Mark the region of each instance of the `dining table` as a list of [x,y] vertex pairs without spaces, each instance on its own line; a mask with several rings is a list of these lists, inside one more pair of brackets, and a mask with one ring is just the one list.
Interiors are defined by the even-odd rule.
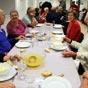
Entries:
[[[41,88],[41,86],[37,86],[43,82],[46,78],[42,76],[42,72],[45,71],[50,71],[52,72],[52,76],[59,76],[63,74],[63,78],[67,79],[71,84],[72,86],[72,88],[79,88],[81,83],[79,75],[77,71],[76,66],[72,57],[63,57],[62,52],[64,51],[63,47],[61,50],[56,50],[51,48],[52,42],[54,42],[57,38],[61,40],[65,36],[63,32],[63,27],[59,28],[57,27],[53,27],[55,26],[51,24],[49,25],[48,26],[46,22],[45,24],[43,24],[39,25],[34,28],[27,28],[27,35],[31,33],[31,34],[35,36],[31,37],[28,37],[24,40],[21,41],[25,41],[30,42],[30,46],[29,47],[25,47],[21,48],[22,47],[17,47],[16,45],[12,48],[8,54],[9,55],[13,56],[13,55],[17,54],[21,56],[23,58],[27,55],[34,53],[37,53],[41,55],[44,55],[44,59],[42,64],[40,66],[34,67],[22,65],[20,66],[23,66],[24,70],[17,70],[17,72],[18,72],[16,76],[15,76],[11,79],[9,80],[11,81],[15,84],[16,88]],[[40,35],[38,34],[43,34],[47,36],[47,39],[45,40],[38,40],[37,35]],[[66,42],[62,43],[64,44],[65,49],[69,49],[69,47],[67,43]],[[15,64],[17,64],[17,62],[12,62]],[[23,52],[21,52],[22,50],[23,48]],[[35,32],[36,29],[36,34]]]

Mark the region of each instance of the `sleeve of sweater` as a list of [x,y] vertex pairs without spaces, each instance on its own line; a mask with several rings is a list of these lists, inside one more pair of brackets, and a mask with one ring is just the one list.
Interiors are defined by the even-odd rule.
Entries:
[[83,60],[87,59],[88,61],[88,52],[77,52],[77,54],[76,58],[82,59]]
[[74,48],[79,49],[79,48],[81,45],[81,43],[74,41],[72,41],[71,44]]
[[[1,50],[0,49],[0,54],[3,55],[5,55],[5,52]],[[1,59],[1,58],[0,57],[0,59]]]
[[78,23],[74,23],[74,25],[71,29],[69,38],[73,40],[78,41],[80,37],[81,31],[80,32],[80,27]]
[[8,40],[11,45],[12,48],[14,45],[17,41],[15,38],[10,38],[12,39],[8,39]]

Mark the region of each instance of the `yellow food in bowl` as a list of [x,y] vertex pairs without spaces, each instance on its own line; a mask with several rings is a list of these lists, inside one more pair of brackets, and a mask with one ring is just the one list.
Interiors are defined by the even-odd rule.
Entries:
[[11,67],[9,64],[5,63],[1,63],[0,66],[0,75],[6,75],[9,71]]
[[37,54],[30,54],[32,55],[28,55],[24,57],[24,63],[28,66],[33,67],[40,66],[43,62],[44,56]]
[[4,67],[0,67],[0,72],[2,72],[8,69],[9,68]]

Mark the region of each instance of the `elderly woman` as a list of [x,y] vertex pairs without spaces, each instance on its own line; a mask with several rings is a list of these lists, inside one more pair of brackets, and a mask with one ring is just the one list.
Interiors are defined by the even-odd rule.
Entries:
[[35,16],[35,17],[39,24],[40,23],[44,23],[45,21],[41,16],[41,12],[40,8],[35,8],[36,13]]
[[80,25],[76,19],[76,12],[74,10],[70,10],[68,13],[68,20],[69,22],[68,27],[66,33],[67,37],[75,41],[78,41],[79,43],[81,36],[81,29]]
[[24,39],[24,36],[21,35],[15,38],[7,39],[4,29],[2,28],[1,27],[4,23],[4,20],[5,18],[3,10],[0,9],[0,57],[0,61],[4,61],[3,60],[2,58],[9,52],[12,47],[12,45],[13,45],[15,41],[22,39]]
[[49,9],[50,8],[46,7],[45,6],[44,11],[41,15],[43,19],[44,18],[46,21],[46,17],[49,11]]
[[77,59],[79,59],[85,70],[87,70],[88,68],[88,33],[87,33],[84,38],[82,42],[80,43],[72,40],[66,37],[64,37],[64,41],[65,41],[71,44],[71,46],[72,46],[78,49],[78,52],[74,52],[70,50],[66,50],[62,52],[62,55],[65,57],[73,57]]
[[11,11],[10,13],[10,17],[11,19],[7,25],[7,28],[8,38],[13,38],[17,37],[21,35],[25,36],[26,30],[26,24],[25,26],[24,22],[19,19],[19,15],[17,11]]
[[22,20],[23,20],[26,25],[26,26],[34,28],[38,23],[35,17],[35,8],[31,7],[30,6],[27,10],[27,14],[24,16]]

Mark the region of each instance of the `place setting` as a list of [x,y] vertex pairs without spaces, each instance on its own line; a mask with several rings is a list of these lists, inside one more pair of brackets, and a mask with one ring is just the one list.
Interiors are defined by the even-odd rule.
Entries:
[[62,29],[64,27],[60,24],[55,24],[53,27],[53,28],[58,29]]
[[18,41],[15,45],[15,47],[20,48],[27,48],[31,46],[31,42],[25,41]]
[[9,64],[6,62],[2,63],[0,63],[0,82],[6,81],[14,77],[15,75],[16,77],[17,72],[14,67],[13,67]]
[[67,49],[67,47],[63,42],[63,38],[61,37],[56,37],[58,38],[54,38],[54,40],[52,40],[50,45],[50,49],[52,49],[56,51],[62,51]]
[[39,88],[72,88],[72,85],[71,84],[66,78],[58,76],[51,76],[49,77],[48,77],[42,82],[40,86],[42,86]]
[[39,23],[35,26],[37,27],[41,27],[45,24]]

